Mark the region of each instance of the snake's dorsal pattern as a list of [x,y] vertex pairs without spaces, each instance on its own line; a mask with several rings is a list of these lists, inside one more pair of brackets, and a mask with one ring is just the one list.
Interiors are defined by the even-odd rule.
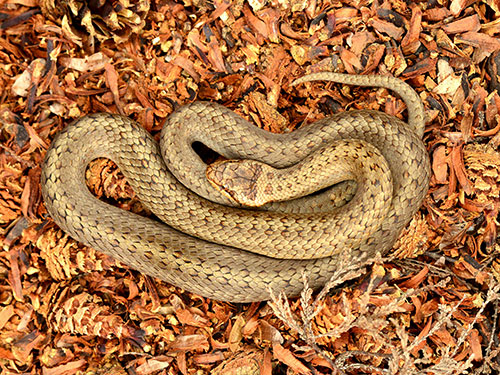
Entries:
[[[390,249],[400,232],[420,206],[428,188],[430,169],[428,156],[421,139],[424,122],[423,106],[415,92],[400,80],[389,77],[359,76],[324,73],[319,75],[302,77],[301,81],[322,79],[367,86],[371,85],[393,89],[401,95],[408,107],[409,124],[381,112],[365,110],[351,111],[337,114],[288,134],[276,135],[260,130],[225,107],[213,103],[197,102],[182,107],[170,116],[162,134],[161,145],[168,163],[182,164],[175,174],[180,175],[181,183],[167,168],[158,145],[144,129],[128,118],[107,114],[89,115],[74,122],[56,136],[47,153],[42,172],[42,191],[47,208],[55,222],[75,239],[106,253],[145,273],[206,297],[235,302],[247,302],[269,299],[269,290],[284,291],[291,297],[303,289],[302,272],[309,273],[313,288],[324,284],[338,267],[341,258],[360,263],[377,253]],[[392,191],[385,212],[376,226],[367,222],[378,202],[324,212],[296,213],[286,208],[279,212],[247,210],[225,206],[206,200],[214,189],[208,182],[195,182],[194,193],[186,188],[182,181],[207,170],[191,146],[193,142],[200,141],[228,158],[252,158],[279,167],[293,164],[331,143],[360,144],[344,139],[371,143],[385,159],[392,176]],[[89,162],[97,157],[107,157],[116,162],[141,200],[164,224],[111,206],[90,195],[85,183],[85,170]],[[272,258],[290,252],[286,257],[305,256],[313,259],[319,255],[309,255],[316,250],[321,251],[322,258],[305,260]],[[357,189],[369,196],[377,178],[366,185],[360,184]],[[248,245],[262,254],[252,253],[239,247]],[[357,146],[352,146],[354,157],[358,156]],[[350,212],[347,218],[338,212]],[[220,193],[214,200],[222,200]]]

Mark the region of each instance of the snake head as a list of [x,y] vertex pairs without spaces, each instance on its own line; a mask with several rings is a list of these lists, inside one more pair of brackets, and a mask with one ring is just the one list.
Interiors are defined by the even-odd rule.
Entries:
[[225,160],[218,161],[208,166],[206,171],[206,175],[210,183],[220,192],[232,200],[242,205],[252,207],[259,207],[271,201],[266,192],[266,187],[269,183],[265,181],[265,177],[273,173],[273,168],[263,163],[252,160]]

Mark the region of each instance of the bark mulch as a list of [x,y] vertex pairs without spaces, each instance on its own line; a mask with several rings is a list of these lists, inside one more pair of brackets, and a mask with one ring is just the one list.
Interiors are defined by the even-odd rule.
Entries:
[[[500,242],[498,238],[500,199],[500,3],[494,0],[405,2],[401,1],[244,0],[126,1],[6,0],[0,3],[0,240],[0,372],[4,374],[228,374],[249,373],[272,374],[488,374],[500,371],[499,350]],[[177,107],[195,100],[217,101],[270,132],[286,132],[335,112],[357,108],[377,109],[405,119],[404,103],[388,90],[350,87],[321,82],[290,88],[290,82],[306,73],[328,71],[396,76],[408,82],[421,95],[429,119],[424,137],[432,162],[432,178],[425,202],[388,256],[376,260],[353,280],[329,285],[329,291],[314,295],[305,282],[303,295],[297,299],[238,305],[209,300],[146,276],[72,240],[59,229],[47,214],[40,193],[40,165],[53,137],[71,121],[91,112],[121,113],[136,120],[157,138],[164,119]],[[88,184],[96,195],[134,212],[146,213],[112,161],[98,160],[89,167]]]

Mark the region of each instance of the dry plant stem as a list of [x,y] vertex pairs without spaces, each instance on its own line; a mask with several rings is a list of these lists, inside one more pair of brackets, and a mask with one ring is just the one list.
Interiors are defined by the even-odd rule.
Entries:
[[493,324],[490,337],[486,351],[487,356],[489,356],[491,352],[494,341],[495,333],[497,329],[497,325],[499,314],[498,316],[499,306],[499,302],[500,296],[498,293],[498,288],[496,292],[496,297],[494,303],[494,307]]
[[[441,306],[442,311],[439,318],[426,335],[415,339],[407,346],[408,336],[404,328],[396,330],[403,343],[403,347],[393,348],[392,354],[374,353],[362,351],[347,351],[333,361],[330,355],[317,344],[318,337],[338,337],[339,331],[314,336],[311,321],[321,309],[318,299],[312,300],[312,291],[308,285],[307,280],[304,276],[304,289],[301,295],[301,302],[302,310],[300,314],[300,322],[293,315],[287,300],[282,296],[278,299],[274,298],[270,304],[274,312],[284,323],[297,332],[307,345],[324,358],[337,371],[343,374],[352,369],[390,374],[414,374],[414,367],[420,364],[426,365],[426,361],[412,358],[411,352],[423,342],[447,324],[453,321],[453,315],[467,296],[462,297],[454,306],[445,310],[446,306]],[[496,307],[499,296],[500,284],[496,284],[488,291],[485,301],[476,314],[473,321],[461,332],[454,349],[446,348],[441,362],[426,369],[432,373],[437,374],[459,374],[468,369],[473,365],[474,356],[470,356],[464,363],[458,363],[454,358],[470,332],[488,304],[494,301]],[[399,303],[403,302],[412,295],[416,295],[426,291],[446,287],[449,280],[442,280],[436,284],[403,293],[399,298],[392,303],[378,308],[376,314],[371,312],[370,318],[372,322],[378,320],[386,320],[388,315],[398,310]],[[375,366],[358,363],[345,365],[345,359],[355,355],[361,355],[383,357],[389,361],[387,370]],[[488,346],[491,349],[496,328],[497,310],[494,314],[495,321]],[[341,331],[345,332],[353,326],[357,326],[354,320],[350,320]],[[372,279],[365,294],[369,295],[373,289]],[[392,324],[399,326],[397,320],[391,319]],[[363,302],[363,297],[360,302],[367,305],[367,301]],[[343,304],[348,307],[348,300]],[[366,328],[366,323],[359,326]],[[487,354],[490,354],[490,349],[487,349]],[[488,357],[484,359],[488,361]]]
[[[342,369],[331,358],[327,353],[318,346],[317,339],[326,335],[315,335],[312,328],[312,321],[319,313],[323,307],[321,303],[323,299],[330,289],[353,277],[351,273],[355,270],[359,270],[359,267],[348,263],[348,260],[344,258],[344,263],[324,286],[313,302],[312,299],[313,290],[309,287],[308,278],[305,272],[302,276],[304,285],[300,300],[302,309],[300,313],[300,321],[293,316],[289,302],[284,293],[281,293],[277,298],[270,290],[271,296],[271,300],[269,303],[275,314],[279,318],[293,330],[297,332],[301,338],[310,347],[327,361],[333,369],[343,373]],[[373,284],[371,283],[367,289],[372,290]],[[344,326],[349,325],[353,322],[345,322]],[[345,307],[349,304],[345,302]]]
[[463,296],[453,307],[445,306],[441,306],[444,308],[448,310],[448,311],[441,315],[437,322],[435,323],[426,335],[419,338],[412,342],[408,349],[410,352],[417,347],[421,343],[429,337],[431,336],[442,327],[442,325],[450,321],[452,317],[454,312],[456,312],[463,301],[467,297]]
[[492,358],[497,360],[497,366],[500,365],[498,362],[498,356],[499,352],[498,349],[496,355],[492,355],[492,347],[494,343],[495,338],[495,334],[497,330],[497,325],[499,314],[500,286],[500,282],[491,287],[488,291],[486,299],[484,303],[481,308],[476,315],[473,322],[469,325],[469,330],[463,333],[461,339],[465,342],[465,337],[467,333],[469,333],[472,328],[477,320],[479,316],[484,310],[489,303],[493,302],[493,322],[490,336],[487,347],[485,352],[486,356],[486,360],[482,367],[484,367],[488,358]]
[[[500,284],[497,284],[489,290],[485,301],[476,314],[473,321],[469,324],[467,329],[463,330],[457,342],[453,351],[448,346],[445,351],[440,362],[426,369],[428,372],[436,374],[459,374],[473,366],[474,355],[469,356],[464,362],[457,362],[454,358],[462,344],[464,344],[468,334],[472,331],[476,322],[488,304],[494,300],[498,300],[498,291],[500,288]],[[465,295],[457,304],[443,313],[435,324],[427,334],[423,337],[415,340],[408,346],[394,353],[394,363],[390,363],[391,367],[399,371],[401,361],[404,365],[401,374],[414,374],[413,370],[408,370],[411,368],[410,364],[417,365],[421,363],[426,364],[425,360],[410,358],[410,353],[426,339],[432,335],[446,324],[452,322],[453,315],[466,297]],[[434,287],[443,287],[443,285],[437,285]],[[477,374],[482,374],[481,370],[478,371]],[[492,335],[494,335],[494,329],[492,329]],[[419,288],[418,292],[423,291]]]
[[297,332],[302,340],[317,353],[323,357],[330,365],[335,370],[340,371],[332,360],[317,344],[312,331],[311,322],[307,313],[312,310],[312,315],[315,315],[319,312],[303,301],[304,296],[308,301],[312,295],[312,291],[307,284],[307,279],[305,275],[303,275],[304,287],[301,297],[301,305],[306,307],[306,312],[301,312],[302,319],[302,323],[299,323],[295,318],[291,311],[291,308],[288,299],[284,293],[280,293],[278,296],[274,296],[271,290],[271,300],[269,303],[275,315],[293,330]]
[[380,358],[389,359],[393,356],[388,354],[373,353],[362,351],[358,351],[354,350],[352,351],[348,351],[338,356],[335,361],[336,366],[341,369],[341,373],[345,375],[345,370],[356,369],[382,373],[389,374],[389,370],[385,369],[381,369],[375,366],[357,363],[351,364],[344,364],[347,358],[360,355],[376,357]]

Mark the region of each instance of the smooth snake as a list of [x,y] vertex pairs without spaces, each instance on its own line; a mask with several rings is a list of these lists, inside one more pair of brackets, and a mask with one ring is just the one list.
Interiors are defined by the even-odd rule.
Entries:
[[[377,252],[384,253],[392,247],[401,230],[418,210],[428,189],[430,166],[428,155],[421,139],[425,123],[424,107],[419,97],[409,85],[394,77],[349,75],[334,73],[316,73],[301,78],[293,83],[322,80],[353,85],[381,87],[393,90],[401,96],[408,108],[408,124],[383,112],[368,110],[354,110],[336,114],[286,134],[274,134],[258,128],[223,106],[208,102],[196,102],[181,107],[169,116],[163,128],[159,145],[148,132],[127,117],[102,113],[89,115],[73,122],[56,136],[47,153],[42,170],[42,192],[49,214],[59,226],[75,239],[105,253],[142,272],[206,297],[233,302],[248,302],[270,299],[269,290],[295,296],[304,288],[302,274],[308,274],[312,288],[322,286],[342,264],[363,263]],[[286,202],[269,203],[261,210],[227,206],[233,203],[229,190],[223,194],[205,176],[225,178],[228,189],[239,183],[228,172],[248,180],[245,170],[242,175],[236,162],[220,163],[209,169],[191,145],[200,142],[227,159],[246,159],[259,160],[284,172],[284,182],[269,182],[263,189],[278,192],[304,185],[307,194],[315,184],[320,188],[339,183],[319,194]],[[100,157],[109,158],[117,164],[143,204],[155,214],[162,222],[117,208],[94,197],[86,187],[85,172],[90,161]],[[259,172],[263,169],[251,162],[250,167]],[[160,145],[166,154],[161,156]]]

